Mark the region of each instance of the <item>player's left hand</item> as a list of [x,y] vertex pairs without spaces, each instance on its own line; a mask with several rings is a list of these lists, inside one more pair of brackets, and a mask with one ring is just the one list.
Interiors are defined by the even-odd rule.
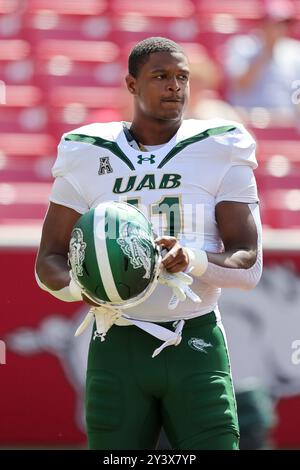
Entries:
[[[184,271],[187,267],[189,263],[189,258],[187,253],[185,249],[180,244],[176,238],[171,236],[166,236],[162,237],[155,238],[155,243],[161,247],[163,256],[162,261],[161,260],[162,265],[168,272],[173,273]],[[167,250],[164,254],[164,247]]]

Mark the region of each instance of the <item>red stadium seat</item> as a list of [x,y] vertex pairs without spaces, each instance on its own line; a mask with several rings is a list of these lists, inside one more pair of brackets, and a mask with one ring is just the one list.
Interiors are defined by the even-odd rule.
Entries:
[[50,10],[56,12],[60,14],[75,15],[98,15],[102,14],[105,10],[107,6],[107,0],[66,0],[28,0],[28,12],[31,13],[42,10]]
[[123,120],[128,107],[128,95],[124,88],[116,87],[91,87],[69,86],[58,86],[51,89],[49,94],[50,116],[50,125],[53,133],[58,140],[62,133],[91,122],[102,122]]
[[50,181],[52,180],[51,169],[55,160],[55,154],[42,156],[36,155],[6,155],[0,152],[0,182],[29,182]]
[[130,13],[137,14],[141,14],[146,16],[165,17],[169,18],[174,17],[182,18],[192,16],[195,12],[195,8],[194,3],[190,0],[172,0],[171,4],[169,0],[139,0],[138,2],[135,0],[115,0],[110,3],[111,11],[116,14]]
[[43,101],[43,94],[42,90],[35,86],[31,85],[6,85],[6,106],[11,107],[22,107],[35,106],[39,104]]
[[31,56],[25,58],[21,60],[14,61],[8,60],[4,61],[0,61],[0,75],[7,85],[9,84],[13,84],[15,85],[20,84],[35,85],[35,78],[34,74],[36,65]]
[[263,225],[277,229],[300,228],[300,191],[298,187],[294,189],[281,189],[266,191],[260,193],[261,199],[262,219]]
[[0,23],[0,38],[6,38],[10,39],[15,38],[25,37],[25,25],[24,16],[21,11],[17,11],[10,14],[2,15]]
[[126,101],[126,94],[125,90],[118,87],[107,87],[103,88],[99,87],[84,87],[58,86],[50,91],[49,101],[51,105],[61,107],[71,103],[81,103],[90,108],[101,108],[105,107],[114,108],[120,108]]
[[106,15],[97,16],[85,15],[67,15],[59,14],[52,10],[43,10],[25,15],[24,21],[26,22],[27,30],[27,38],[33,45],[38,43],[43,40],[48,39],[75,40],[102,40],[107,38],[113,28],[112,20],[110,16]]
[[300,176],[300,157],[298,147],[299,146],[298,141],[271,141],[258,141],[258,160],[259,166],[256,172],[257,179],[259,184],[262,189],[281,188],[295,188],[299,186]]
[[48,155],[55,154],[57,145],[57,143],[53,137],[49,134],[35,133],[17,133],[9,132],[5,133],[3,131],[0,135],[0,152],[7,156],[11,154],[16,155]]
[[272,125],[264,127],[265,128],[254,127],[248,124],[247,128],[251,131],[255,138],[259,140],[279,141],[299,140],[300,136],[300,131],[292,124],[288,126],[272,126]]
[[288,140],[276,139],[272,140],[268,139],[263,139],[265,140],[260,139],[258,143],[258,147],[259,159],[263,162],[268,161],[271,156],[276,155],[284,155],[291,161],[300,163],[299,144],[299,134],[297,140]]
[[119,48],[117,45],[110,41],[94,41],[47,39],[38,44],[36,49],[37,57],[41,59],[48,59],[54,56],[59,56],[57,55],[65,56],[75,61],[105,62],[109,62],[117,59],[120,53]]
[[18,12],[22,7],[23,0],[0,0],[0,14],[10,14]]
[[45,97],[47,96],[50,89],[61,86],[76,86],[91,87],[101,86],[124,86],[124,77],[125,73],[124,66],[120,60],[104,63],[72,61],[65,57],[61,58],[54,57],[39,64],[39,74],[37,78],[40,86],[44,88]]
[[146,37],[155,36],[165,36],[179,42],[187,40],[192,41],[196,39],[198,32],[198,26],[197,21],[193,18],[177,18],[167,19],[159,17],[146,17],[142,15],[120,15],[114,19],[114,29],[112,37],[116,44],[120,46],[125,63],[127,59],[127,54],[132,45],[142,40]]
[[298,188],[299,186],[300,171],[298,170],[295,175],[293,172],[286,176],[278,177],[271,175],[267,173],[259,172],[256,171],[256,178],[259,194],[263,194],[264,191],[276,190],[281,189],[286,190]]
[[[13,108],[9,107],[0,107],[0,133],[12,133],[12,135],[15,133],[28,133],[46,131],[47,129],[49,119],[48,118],[48,109],[44,106],[36,106],[34,107]],[[0,149],[1,147],[1,141],[0,143]]]
[[10,223],[12,221],[16,219],[38,219],[43,220],[48,203],[48,197],[50,192],[51,184],[49,183],[15,183],[7,182],[5,183],[0,183],[0,224]]
[[205,16],[212,16],[218,14],[229,14],[239,18],[259,18],[262,12],[263,2],[260,0],[249,0],[245,2],[244,0],[197,0],[196,2],[199,14]]
[[31,55],[31,48],[29,42],[23,39],[0,39],[0,61],[16,61],[24,59]]

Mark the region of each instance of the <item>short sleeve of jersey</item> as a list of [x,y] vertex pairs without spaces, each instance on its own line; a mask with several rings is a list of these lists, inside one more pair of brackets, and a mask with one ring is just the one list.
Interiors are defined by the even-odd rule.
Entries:
[[77,143],[70,141],[65,141],[63,136],[58,146],[58,151],[57,158],[52,169],[52,174],[55,179],[49,199],[52,202],[71,208],[80,213],[85,213],[89,208],[87,203],[76,183],[76,181],[73,176],[72,170],[76,165],[81,154],[81,150]]
[[241,124],[237,124],[235,130],[229,133],[227,137],[227,143],[230,147],[230,161],[222,178],[219,184],[216,196],[216,203],[223,201],[232,201],[250,203],[258,202],[257,188],[255,178],[253,171],[257,166],[256,156],[255,155],[256,143],[248,131]]
[[254,176],[253,171],[249,166],[232,166],[228,171],[224,177],[219,187],[218,192],[216,196],[216,204],[222,201],[231,201],[249,203],[253,203],[258,202],[257,188],[256,181]]
[[77,155],[78,153],[78,145],[71,141],[66,141],[63,136],[58,146],[58,151],[56,160],[52,169],[52,174],[54,178],[61,176],[65,176],[70,173]]
[[54,182],[50,195],[49,200],[54,203],[62,205],[72,209],[81,214],[88,212],[89,208],[86,202],[70,182],[64,177],[57,177]]
[[245,129],[243,125],[238,124],[235,130],[230,133],[229,142],[231,146],[231,165],[245,165],[249,166],[253,169],[257,168],[257,163],[255,151],[256,149],[256,145],[255,141],[249,132]]

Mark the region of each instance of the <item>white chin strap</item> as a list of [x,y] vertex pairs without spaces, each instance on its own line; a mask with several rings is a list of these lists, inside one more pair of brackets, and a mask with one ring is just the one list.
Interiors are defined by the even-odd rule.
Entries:
[[175,331],[173,332],[170,330],[154,323],[142,321],[137,320],[127,319],[130,323],[134,325],[155,337],[163,341],[164,341],[162,345],[155,350],[152,355],[152,358],[156,357],[162,350],[168,346],[172,346],[172,345],[176,346],[180,344],[182,337],[182,331],[185,321],[181,320],[174,322],[173,325],[175,327]]
[[75,336],[80,335],[89,325],[95,318],[96,322],[96,330],[94,334],[94,340],[98,337],[100,337],[101,341],[105,341],[105,337],[109,329],[115,324],[119,326],[125,326],[134,325],[139,328],[157,338],[165,342],[152,353],[152,359],[156,356],[165,348],[172,345],[176,346],[180,344],[181,340],[182,331],[185,321],[181,320],[174,322],[175,332],[154,323],[131,319],[119,309],[113,308],[109,306],[102,306],[100,307],[92,307],[89,311],[85,318],[76,331]]
[[[100,337],[103,342],[108,331],[114,323],[119,326],[124,326],[133,325],[161,340],[164,343],[153,352],[152,357],[156,356],[165,348],[172,345],[176,346],[180,344],[181,340],[182,331],[185,321],[183,320],[176,321],[172,324],[176,331],[172,331],[164,327],[151,322],[132,319],[121,310],[119,305],[103,303],[100,307],[92,307],[83,321],[76,331],[75,336],[77,336],[83,332],[95,317],[96,323],[96,330],[94,335],[94,339]],[[201,302],[199,296],[195,294],[189,286],[193,283],[193,278],[185,273],[181,272],[174,274],[168,273],[165,269],[161,269],[158,278],[159,265],[155,276],[155,280],[147,293],[134,302],[137,304],[143,302],[154,290],[158,282],[171,288],[173,292],[173,294],[169,302],[168,308],[172,310],[177,307],[179,301],[184,301],[188,297],[196,303]],[[121,307],[125,309],[134,305],[129,303]]]

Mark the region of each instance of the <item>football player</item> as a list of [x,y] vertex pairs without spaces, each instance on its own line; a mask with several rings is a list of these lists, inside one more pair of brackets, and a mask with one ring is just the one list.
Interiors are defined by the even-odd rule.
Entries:
[[[132,122],[94,123],[64,134],[58,147],[58,156],[53,168],[54,182],[36,264],[37,279],[40,286],[62,300],[73,301],[82,299],[82,294],[70,276],[67,260],[71,231],[80,216],[101,203],[109,201],[123,201],[138,206],[151,220],[158,237],[155,243],[166,251],[161,263],[169,275],[183,273],[193,277],[193,290],[202,301],[197,303],[188,297],[173,308],[168,308],[170,290],[167,285],[159,284],[151,295],[141,304],[127,309],[126,313],[133,322],[126,326],[114,324],[107,333],[105,342],[95,334],[90,343],[86,388],[86,415],[88,440],[91,449],[154,449],[162,425],[174,449],[238,449],[239,429],[226,340],[218,307],[220,288],[231,287],[253,289],[261,277],[262,265],[261,232],[256,184],[252,169],[256,169],[255,141],[240,123],[220,120],[183,120],[183,114],[189,95],[189,68],[187,56],[178,44],[167,38],[146,38],[134,47],[129,56],[129,68],[125,83],[134,103]],[[178,340],[162,343],[155,328],[162,327]],[[152,326],[148,331],[132,323]]]

